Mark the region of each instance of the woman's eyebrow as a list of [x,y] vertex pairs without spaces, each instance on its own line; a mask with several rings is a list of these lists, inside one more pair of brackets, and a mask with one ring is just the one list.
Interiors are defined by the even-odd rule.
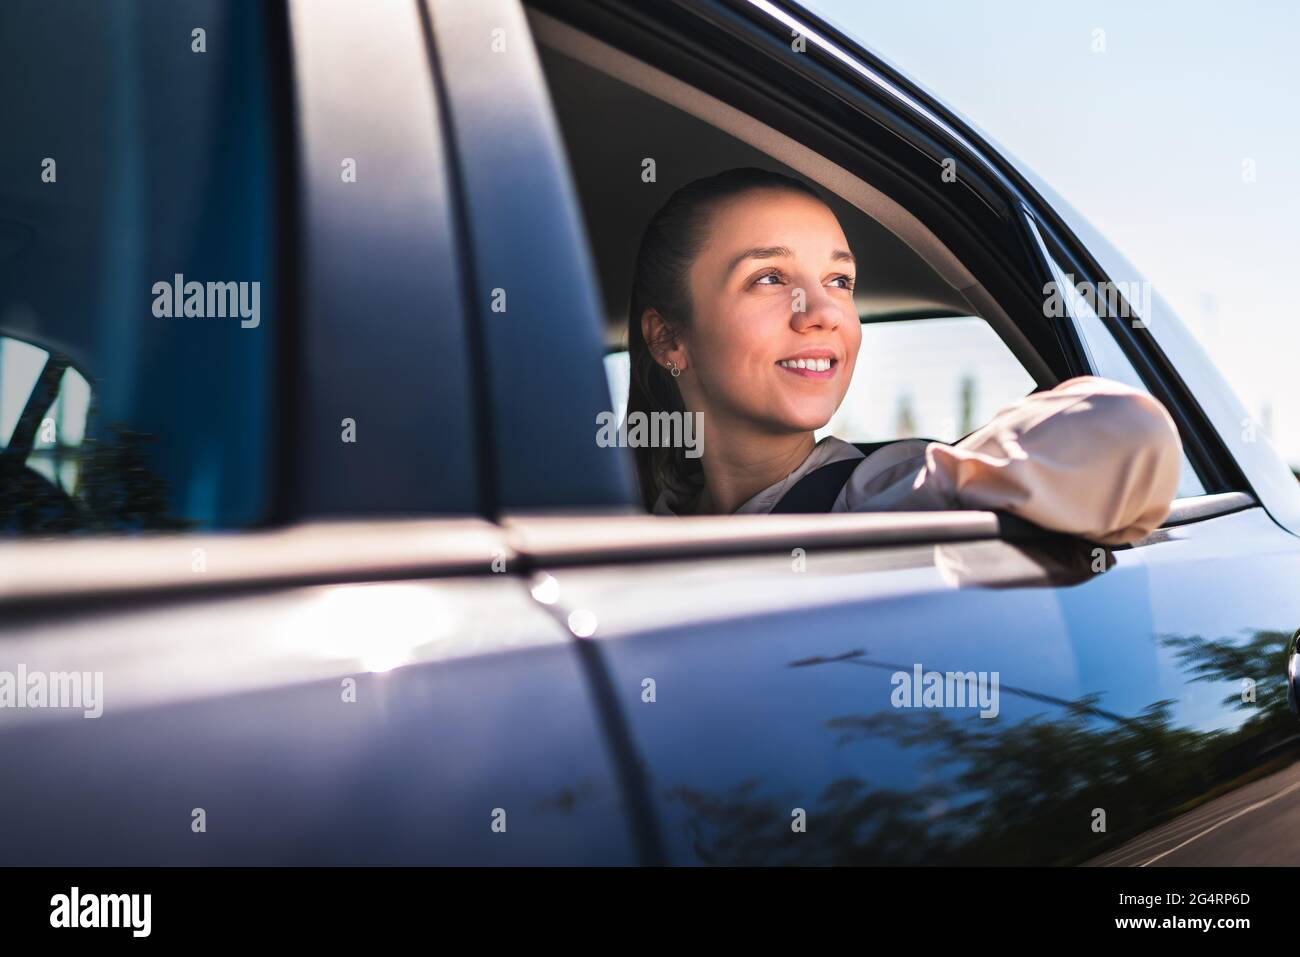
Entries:
[[766,246],[746,249],[736,256],[729,264],[727,272],[731,272],[744,261],[750,259],[768,259],[785,257],[790,258],[793,254],[789,248],[784,246]]
[[[743,262],[750,259],[759,259],[788,258],[794,255],[788,247],[782,246],[765,246],[763,247],[753,247],[745,250],[732,259],[728,267],[728,274]],[[856,261],[850,252],[846,250],[835,250],[830,257],[832,261],[842,261],[856,265]]]

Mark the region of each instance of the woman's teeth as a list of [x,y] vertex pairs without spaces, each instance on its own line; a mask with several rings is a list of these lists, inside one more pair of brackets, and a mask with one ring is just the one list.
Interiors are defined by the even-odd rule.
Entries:
[[820,359],[802,359],[782,360],[778,362],[778,365],[789,368],[804,369],[815,371],[828,371],[832,364],[832,360],[828,358]]

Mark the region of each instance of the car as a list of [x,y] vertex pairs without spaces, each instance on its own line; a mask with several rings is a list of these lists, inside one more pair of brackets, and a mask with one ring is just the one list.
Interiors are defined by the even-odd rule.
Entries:
[[[811,11],[781,0],[413,0],[370,5],[332,0],[90,5],[10,2],[0,14],[0,87],[11,104],[0,187],[0,526],[0,765],[0,862],[12,865],[685,865],[1298,863],[1300,852],[1276,830],[1297,783],[1296,642],[1300,619],[1300,485],[1166,303],[1074,209],[935,96]],[[1003,404],[1076,375],[1105,375],[1154,394],[1171,413],[1185,448],[1179,495],[1162,527],[1133,545],[1103,547],[986,511],[657,518],[639,506],[627,449],[596,442],[599,419],[626,399],[620,326],[639,230],[677,184],[737,164],[791,171],[823,190],[864,266],[855,299],[864,324],[864,368],[830,431],[869,450],[914,434],[954,442]]]

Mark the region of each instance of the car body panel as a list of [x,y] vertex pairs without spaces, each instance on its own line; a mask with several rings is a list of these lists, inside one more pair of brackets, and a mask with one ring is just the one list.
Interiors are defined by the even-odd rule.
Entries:
[[[511,575],[314,586],[259,593],[155,601],[139,607],[46,613],[37,624],[8,617],[0,632],[6,660],[31,672],[101,672],[103,715],[87,719],[80,711],[6,709],[0,713],[0,753],[10,769],[0,801],[0,863],[11,865],[621,864],[637,862],[621,786],[609,756],[582,662],[571,638]],[[200,808],[207,830],[193,829]]]
[[[1110,552],[1075,542],[1030,545],[993,541],[691,561],[553,570],[561,604],[595,615],[596,635],[640,755],[646,764],[670,862],[739,864],[954,863],[1053,864],[1082,862],[1252,770],[1295,730],[1286,702],[1283,645],[1300,619],[1300,598],[1286,588],[1300,572],[1300,549],[1259,507],[1161,531],[1139,547]],[[971,709],[920,709],[895,706],[893,675],[922,670],[999,673],[999,713],[986,719]],[[1248,677],[1259,685],[1254,703],[1236,698]],[[807,812],[806,833],[790,829],[797,808]],[[1093,566],[1103,552],[1112,567],[1099,573]],[[1105,812],[1104,830],[1094,830],[1095,809]],[[1225,568],[1225,547],[1241,557]]]

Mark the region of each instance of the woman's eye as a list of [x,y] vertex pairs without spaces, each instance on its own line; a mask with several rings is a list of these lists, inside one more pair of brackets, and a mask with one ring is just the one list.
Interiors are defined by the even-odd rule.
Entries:
[[[763,284],[764,285],[776,285],[781,283],[783,277],[778,273],[766,273],[756,278],[754,282],[755,285]],[[771,279],[771,282],[766,281]]]
[[839,284],[837,287],[852,290],[854,287],[854,278],[849,276],[841,275],[834,277],[831,281],[832,285]]

